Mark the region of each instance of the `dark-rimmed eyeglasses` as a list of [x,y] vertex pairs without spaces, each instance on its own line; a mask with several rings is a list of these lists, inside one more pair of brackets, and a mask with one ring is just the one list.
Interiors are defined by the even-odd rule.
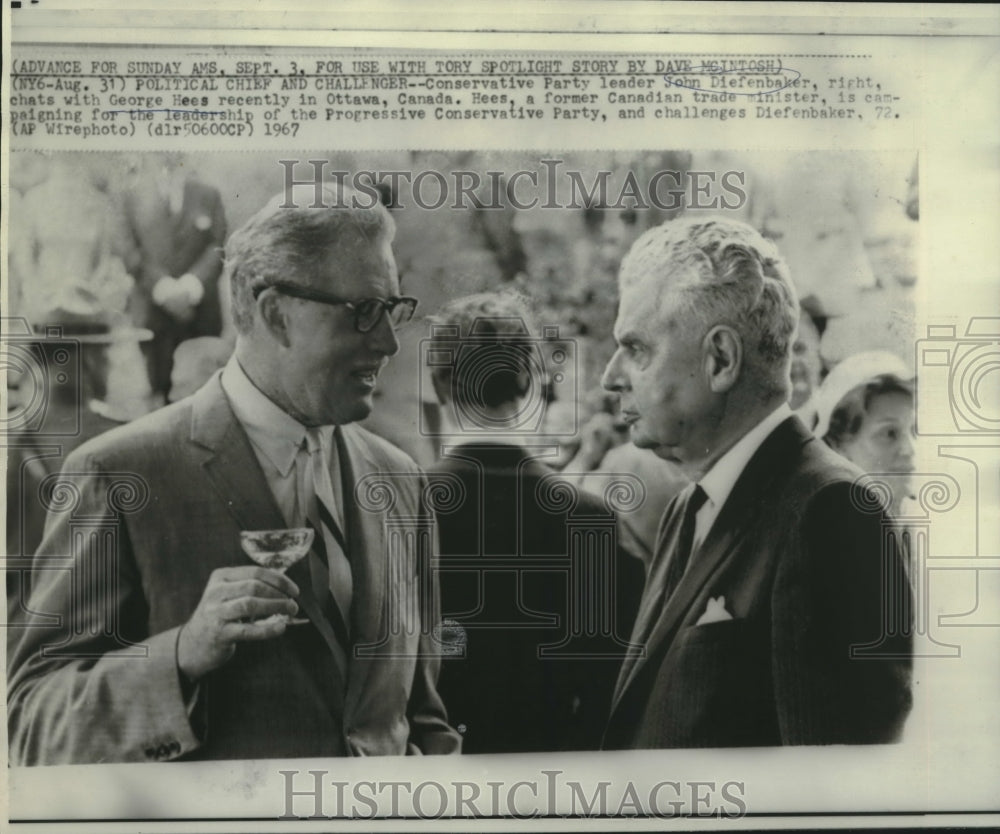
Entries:
[[334,295],[296,284],[278,282],[259,286],[253,289],[254,300],[267,289],[273,289],[285,295],[328,305],[346,307],[352,312],[355,329],[360,333],[367,333],[377,326],[384,312],[388,313],[392,326],[397,327],[411,321],[418,303],[418,299],[406,296],[396,296],[385,298],[376,297],[352,301],[342,299]]

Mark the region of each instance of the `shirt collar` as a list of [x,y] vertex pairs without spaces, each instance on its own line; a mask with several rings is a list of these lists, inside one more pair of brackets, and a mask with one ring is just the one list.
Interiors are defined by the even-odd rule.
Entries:
[[235,415],[245,429],[251,441],[274,466],[283,477],[289,474],[305,436],[305,427],[271,400],[250,380],[234,355],[229,360],[222,372],[221,383]]
[[745,467],[764,441],[777,426],[793,413],[786,401],[768,415],[742,437],[732,448],[727,451],[699,481],[713,507],[720,508],[728,497]]

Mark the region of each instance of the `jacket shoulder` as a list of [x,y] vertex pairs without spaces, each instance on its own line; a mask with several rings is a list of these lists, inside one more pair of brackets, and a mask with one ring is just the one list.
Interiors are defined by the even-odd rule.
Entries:
[[380,470],[393,471],[399,471],[409,473],[421,473],[422,471],[415,461],[405,452],[390,442],[368,430],[356,424],[350,424],[340,427],[346,442],[354,445],[370,458]]
[[859,479],[863,474],[859,468],[826,445],[822,440],[813,439],[803,444],[799,459],[792,469],[785,488],[800,495],[813,495],[835,484],[851,485]]
[[171,454],[177,450],[190,433],[191,406],[188,400],[166,406],[123,425],[119,425],[82,444],[67,457],[66,466],[89,464],[114,467],[123,465],[133,466],[164,453]]
[[860,515],[866,516],[885,508],[876,491],[865,485],[864,474],[858,467],[838,454],[819,439],[813,439],[803,445],[798,459],[786,478],[768,503],[783,507],[782,514],[786,520],[799,519],[790,525],[809,524],[819,519],[840,519],[837,523],[854,524]]

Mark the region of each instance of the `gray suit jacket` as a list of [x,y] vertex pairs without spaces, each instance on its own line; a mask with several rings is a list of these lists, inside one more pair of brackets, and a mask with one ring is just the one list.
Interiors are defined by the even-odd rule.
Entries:
[[239,530],[280,528],[286,526],[245,434],[230,409],[217,375],[195,395],[85,444],[67,459],[36,559],[31,616],[10,659],[8,703],[11,762],[23,764],[392,754],[456,752],[460,744],[435,690],[439,661],[429,633],[436,622],[432,522],[422,503],[424,479],[408,456],[355,425],[340,430],[346,528],[354,574],[353,639],[345,669],[321,634],[329,634],[306,578],[298,577],[302,608],[314,623],[290,627],[280,639],[240,645],[230,661],[201,680],[195,700],[182,693],[176,662],[178,628],[191,616],[214,568],[249,564],[239,545]]

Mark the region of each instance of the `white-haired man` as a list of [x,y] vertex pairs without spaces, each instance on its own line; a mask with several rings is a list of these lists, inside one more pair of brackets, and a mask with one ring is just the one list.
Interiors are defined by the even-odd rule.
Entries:
[[641,236],[621,264],[621,303],[614,331],[618,347],[605,372],[603,385],[621,395],[621,408],[635,444],[679,465],[693,483],[667,505],[632,641],[646,644],[645,656],[624,661],[604,742],[606,748],[716,747],[889,742],[897,739],[909,710],[911,653],[909,589],[899,552],[883,542],[884,514],[876,498],[854,483],[861,473],[811,436],[788,406],[790,352],[799,311],[794,289],[777,250],[749,227],[730,220],[694,218],[665,223]]
[[[432,561],[419,532],[390,547],[387,512],[431,523],[420,499],[425,484],[414,463],[400,451],[351,423],[368,416],[379,372],[399,347],[393,327],[412,316],[415,299],[401,297],[392,251],[393,222],[384,209],[328,187],[318,205],[311,187],[276,197],[229,239],[225,255],[238,337],[233,359],[194,395],[78,448],[63,468],[66,501],[53,507],[39,552],[31,609],[37,613],[12,656],[9,701],[11,761],[25,764],[457,752],[460,737],[448,726],[436,686],[438,662],[430,636],[434,623]],[[241,531],[314,527],[314,550],[285,574],[253,564],[241,551]],[[388,502],[360,504],[354,486],[375,477]],[[54,558],[61,565],[69,554],[72,570],[46,570]]]

